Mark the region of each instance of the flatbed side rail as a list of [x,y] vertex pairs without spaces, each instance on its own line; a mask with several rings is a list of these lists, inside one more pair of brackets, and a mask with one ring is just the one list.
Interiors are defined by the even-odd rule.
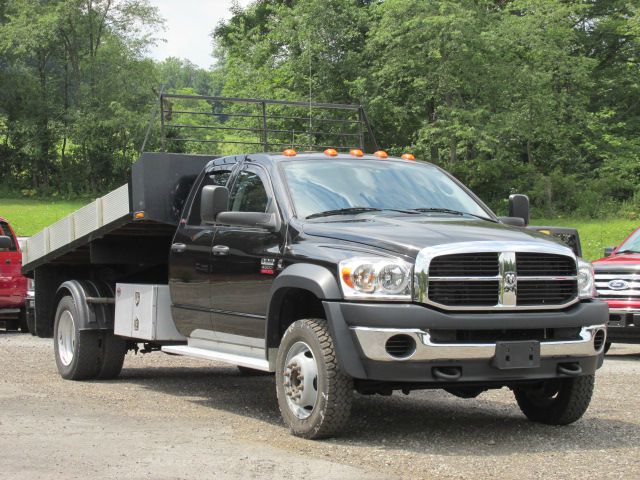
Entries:
[[34,235],[26,239],[26,252],[22,253],[27,257],[22,270],[26,272],[31,270],[30,266],[38,260],[63,247],[121,219],[129,219],[131,214],[131,205],[129,189],[129,185],[125,184],[65,217]]

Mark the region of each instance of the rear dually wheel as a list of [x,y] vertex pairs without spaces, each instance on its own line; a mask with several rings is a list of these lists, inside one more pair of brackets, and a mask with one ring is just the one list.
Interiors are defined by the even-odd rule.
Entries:
[[54,345],[56,365],[61,376],[66,379],[77,380],[95,378],[100,371],[102,362],[101,332],[95,331],[79,330],[79,313],[72,296],[65,296],[60,300],[56,311],[54,327]]

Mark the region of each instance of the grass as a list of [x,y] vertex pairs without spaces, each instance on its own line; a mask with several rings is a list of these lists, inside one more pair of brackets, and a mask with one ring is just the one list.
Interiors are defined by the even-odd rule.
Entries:
[[[18,236],[30,236],[75,210],[89,203],[90,199],[81,199],[72,201],[52,199],[24,199],[11,198],[7,199],[0,199],[0,217],[6,218],[12,225]],[[560,226],[577,228],[580,235],[584,257],[589,260],[594,260],[602,257],[604,247],[617,245],[635,228],[640,226],[640,222],[636,220],[615,219],[593,220],[588,220],[564,218],[548,219],[541,218],[530,221],[532,225]]]
[[90,202],[89,199],[70,200],[47,199],[46,200],[40,199],[8,198],[10,199],[0,199],[0,217],[7,219],[18,236],[30,236],[38,232],[44,228]]
[[557,218],[555,219],[537,219],[531,220],[531,225],[569,227],[577,229],[580,236],[583,254],[584,259],[592,261],[603,257],[604,248],[610,246],[616,246],[620,243],[636,228],[640,226],[640,221],[636,220],[620,219],[609,219],[589,220],[565,218]]

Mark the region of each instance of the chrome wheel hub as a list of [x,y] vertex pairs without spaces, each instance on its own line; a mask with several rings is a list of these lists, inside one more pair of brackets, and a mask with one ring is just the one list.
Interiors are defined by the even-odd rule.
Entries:
[[61,362],[64,366],[69,366],[73,360],[76,340],[74,320],[72,314],[67,310],[65,310],[60,317],[58,324],[57,340],[58,348],[58,355]]
[[287,354],[283,376],[283,385],[287,403],[291,411],[300,419],[305,419],[310,416],[317,401],[318,395],[318,370],[316,361],[310,348],[305,342],[296,342],[289,350]]

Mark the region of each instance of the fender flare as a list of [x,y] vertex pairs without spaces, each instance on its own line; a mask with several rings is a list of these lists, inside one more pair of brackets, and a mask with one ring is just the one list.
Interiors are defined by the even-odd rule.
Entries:
[[53,325],[59,301],[66,296],[71,296],[76,306],[79,316],[77,320],[79,330],[113,330],[114,322],[114,306],[107,304],[87,304],[87,297],[107,297],[114,298],[113,290],[110,286],[102,282],[95,282],[87,280],[68,280],[61,284],[56,292],[51,320]]
[[274,280],[270,289],[265,330],[266,348],[276,348],[279,341],[279,313],[286,294],[289,289],[300,289],[308,291],[317,297],[320,301],[327,300],[337,300],[342,298],[341,291],[334,276],[328,268],[316,264],[298,263],[286,267]]
[[272,300],[279,289],[286,288],[297,288],[307,290],[314,294],[320,300],[342,300],[342,293],[335,277],[328,268],[319,265],[302,263],[298,263],[287,267],[278,275],[272,284],[270,292],[270,297]]
[[313,264],[300,264],[289,265],[274,281],[270,291],[270,302],[267,316],[266,335],[266,343],[270,364],[275,370],[275,359],[277,355],[279,336],[279,313],[285,296],[288,290],[292,288],[306,290],[315,295],[321,302],[326,316],[329,329],[333,338],[338,360],[344,372],[355,378],[367,378],[352,337],[342,315],[338,302],[343,300],[342,292],[337,280],[328,268]]

